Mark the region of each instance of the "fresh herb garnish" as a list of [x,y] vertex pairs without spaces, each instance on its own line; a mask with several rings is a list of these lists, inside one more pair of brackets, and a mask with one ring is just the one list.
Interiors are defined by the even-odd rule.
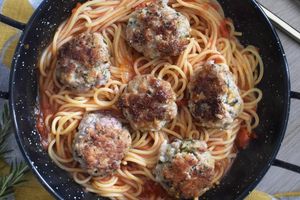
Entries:
[[[26,172],[28,168],[26,164],[23,162],[19,162],[15,161],[11,163],[10,164],[10,169],[9,174],[1,176],[0,177],[0,199],[1,199],[13,193],[14,191],[14,186],[15,186],[25,181],[23,178],[23,176]],[[5,154],[11,151],[12,150],[7,149],[7,144],[6,144],[8,136],[9,136],[11,127],[11,120],[7,104],[4,104],[4,105],[0,121],[0,159],[4,159],[5,158]],[[0,167],[4,169],[4,166]]]

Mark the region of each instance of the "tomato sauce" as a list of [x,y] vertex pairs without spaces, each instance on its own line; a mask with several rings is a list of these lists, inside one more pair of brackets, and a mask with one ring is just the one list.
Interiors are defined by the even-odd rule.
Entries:
[[211,8],[216,10],[218,13],[220,9],[220,6],[216,3],[210,2],[208,3],[204,3],[203,5],[205,10],[207,10]]
[[76,12],[78,8],[82,5],[81,3],[77,3],[75,8],[72,9],[72,14]]
[[49,144],[48,141],[48,137],[50,133],[50,130],[46,127],[45,122],[45,120],[46,116],[47,116],[53,113],[53,112],[49,103],[46,96],[44,95],[40,95],[40,107],[39,111],[37,115],[37,120],[36,127],[41,137],[41,143],[44,148],[47,149]]
[[230,30],[227,24],[229,21],[229,19],[225,19],[221,21],[219,28],[220,33],[222,37],[229,38],[230,36]]
[[246,149],[249,144],[251,140],[252,139],[256,139],[258,136],[253,132],[249,133],[249,132],[246,127],[241,127],[237,135],[237,137],[235,141],[235,143],[238,149],[242,149],[240,150]]
[[211,7],[217,11],[221,10],[220,9],[220,6],[216,3],[211,2],[209,3],[208,3],[210,7]]
[[157,195],[156,196],[155,200],[156,199],[172,200],[173,198],[170,196],[168,194],[162,187],[160,184],[151,180],[147,180],[144,184],[142,193],[140,197],[141,200],[146,200],[150,199],[153,194]]
[[41,137],[41,143],[43,147],[43,148],[47,149],[49,144],[48,143],[47,139],[48,139],[49,132],[44,123],[43,117],[41,113],[39,114],[38,114],[36,127]]
[[187,106],[188,104],[188,99],[184,98],[180,100],[175,103],[180,107],[181,106]]
[[149,4],[153,2],[157,2],[154,0],[149,0],[151,1],[143,2],[139,4],[132,9],[136,10],[143,9],[145,7]]
[[138,10],[143,8],[147,6],[147,3],[145,2],[143,2],[139,4],[135,7],[134,6],[134,10]]

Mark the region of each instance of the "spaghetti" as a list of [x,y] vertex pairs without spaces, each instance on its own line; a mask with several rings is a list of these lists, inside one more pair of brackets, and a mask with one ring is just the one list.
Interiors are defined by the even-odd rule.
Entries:
[[[133,10],[145,4],[148,0],[91,0],[74,8],[69,19],[60,25],[54,36],[52,43],[44,50],[39,62],[39,77],[41,114],[38,127],[43,137],[43,144],[47,146],[49,155],[58,166],[71,174],[76,182],[86,188],[86,190],[112,199],[150,199],[167,198],[167,194],[156,184],[152,171],[156,164],[159,153],[160,146],[165,139],[172,138],[186,138],[203,140],[207,142],[208,148],[216,162],[215,167],[216,171],[213,182],[217,184],[226,172],[237,153],[235,142],[242,128],[249,137],[254,128],[259,124],[259,118],[256,112],[257,105],[262,97],[262,92],[256,86],[261,80],[263,76],[263,64],[257,48],[250,46],[245,47],[240,44],[236,36],[240,36],[241,32],[236,32],[232,21],[226,18],[220,5],[214,0],[202,0],[190,1],[178,0],[169,2],[170,6],[187,17],[191,25],[191,38],[187,47],[181,55],[175,58],[168,57],[150,60],[138,54],[127,45],[125,38],[126,23]],[[105,178],[91,177],[81,169],[78,163],[74,161],[72,154],[72,142],[78,126],[84,114],[91,111],[108,110],[119,113],[116,103],[127,84],[135,75],[152,74],[171,83],[173,89],[177,96],[178,113],[175,119],[159,132],[150,132],[142,133],[138,131],[132,133],[132,146],[122,162],[121,167],[114,175]],[[196,67],[208,61],[228,65],[240,90],[244,103],[242,112],[229,129],[224,130],[212,129],[205,129],[194,122],[184,97],[188,82]],[[83,93],[73,93],[67,89],[56,80],[55,71],[58,49],[74,37],[83,32],[101,32],[105,39],[112,54],[111,78],[105,86]],[[123,118],[121,122],[128,123]]]

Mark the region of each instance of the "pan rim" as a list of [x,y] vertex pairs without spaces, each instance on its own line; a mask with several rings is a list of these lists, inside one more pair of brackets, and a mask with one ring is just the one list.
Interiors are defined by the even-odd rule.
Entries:
[[12,117],[13,127],[15,131],[15,137],[20,150],[25,161],[33,174],[42,185],[47,191],[49,193],[56,199],[63,199],[61,195],[56,192],[48,183],[44,178],[42,174],[38,171],[38,169],[34,167],[33,163],[31,162],[31,158],[27,155],[27,151],[24,147],[23,140],[21,136],[17,121],[17,116],[15,106],[14,87],[13,80],[15,80],[15,71],[18,65],[18,63],[19,57],[15,55],[20,55],[20,53],[23,48],[24,47],[20,44],[23,44],[35,20],[36,20],[40,17],[41,13],[41,11],[46,9],[48,1],[47,0],[43,0],[39,6],[36,9],[26,24],[25,28],[22,33],[19,40],[18,44],[14,53],[14,58],[13,56],[12,64],[9,81],[9,106],[11,117]]
[[250,194],[253,189],[255,188],[265,175],[270,168],[277,155],[282,143],[283,139],[285,135],[289,118],[290,108],[290,92],[291,94],[289,66],[287,60],[281,41],[274,27],[265,13],[260,6],[256,0],[250,0],[250,4],[251,2],[253,4],[253,8],[255,8],[259,11],[258,13],[264,18],[272,32],[273,37],[275,37],[278,46],[284,62],[284,66],[285,70],[284,69],[286,79],[285,86],[285,92],[283,96],[284,113],[282,115],[284,120],[281,123],[280,137],[277,140],[277,144],[276,144],[272,154],[265,166],[260,172],[258,176],[256,177],[255,181],[250,184],[239,196],[236,200],[243,200],[246,196]]
[[[41,15],[41,11],[46,9],[48,4],[48,0],[44,0],[40,5],[35,11],[28,22],[25,29],[20,37],[18,45],[15,51],[11,69],[9,87],[9,106],[15,132],[15,137],[17,141],[19,147],[26,162],[35,176],[43,186],[50,194],[57,199],[63,199],[63,197],[50,186],[38,169],[36,169],[31,161],[31,158],[27,155],[27,151],[24,147],[23,141],[17,121],[17,115],[15,107],[14,85],[13,83],[15,79],[15,71],[17,68],[20,58],[15,55],[19,55],[23,48],[22,44],[28,36],[28,34],[31,29],[32,25]],[[276,40],[281,55],[284,62],[284,74],[283,74],[286,78],[286,82],[284,82],[284,86],[283,105],[284,113],[282,113],[283,120],[281,122],[281,129],[277,131],[279,131],[280,135],[277,139],[275,144],[271,155],[266,163],[264,168],[260,172],[254,181],[245,188],[235,200],[241,200],[245,198],[255,187],[259,183],[271,166],[278,153],[283,139],[285,135],[286,130],[289,118],[290,106],[290,77],[288,63],[281,42],[275,29],[266,15],[255,0],[247,0],[252,4],[252,8],[257,10],[257,13],[263,17],[268,26],[271,30],[273,36]]]

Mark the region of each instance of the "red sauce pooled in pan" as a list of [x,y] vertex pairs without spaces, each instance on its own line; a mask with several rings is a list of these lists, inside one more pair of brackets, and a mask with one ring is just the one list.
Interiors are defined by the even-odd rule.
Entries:
[[144,183],[143,188],[143,189],[140,200],[146,200],[150,199],[153,194],[155,194],[156,198],[156,199],[167,200],[172,200],[172,197],[168,195],[168,193],[164,190],[160,184],[155,182],[151,180],[148,180]]
[[48,115],[52,114],[53,112],[51,109],[51,107],[48,102],[47,98],[45,98],[42,94],[40,97],[40,108],[39,112],[37,116],[37,122],[36,127],[41,137],[41,143],[44,148],[47,149],[49,144],[48,141],[48,136],[50,133],[50,129],[49,131],[45,124],[45,117]]

